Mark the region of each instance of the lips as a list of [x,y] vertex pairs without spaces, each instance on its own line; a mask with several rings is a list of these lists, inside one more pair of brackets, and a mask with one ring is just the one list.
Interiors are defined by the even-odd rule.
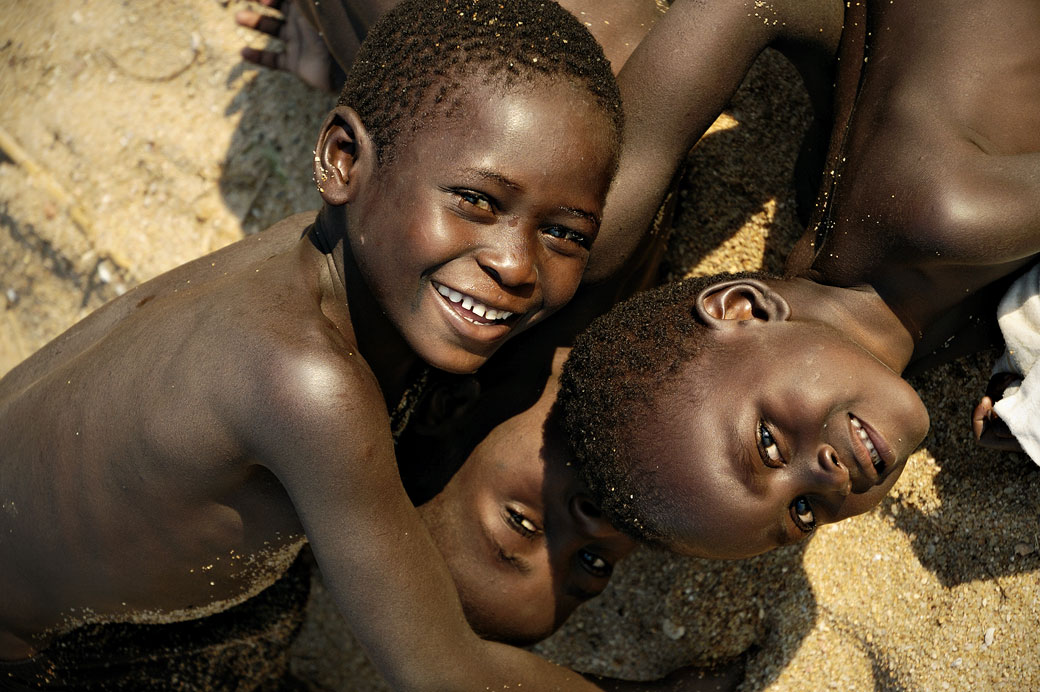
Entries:
[[865,473],[877,483],[881,482],[885,476],[885,470],[893,465],[896,460],[893,451],[884,438],[879,432],[867,423],[850,413],[849,416],[851,425],[852,439],[856,460]]
[[507,336],[515,330],[521,318],[528,314],[524,311],[514,311],[488,305],[469,294],[432,280],[431,285],[437,293],[446,312],[452,317],[449,321],[460,336],[474,343],[492,344]]
[[515,313],[490,307],[473,297],[450,288],[441,284],[434,282],[437,292],[458,308],[462,308],[457,311],[467,320],[476,324],[491,324],[505,321]]

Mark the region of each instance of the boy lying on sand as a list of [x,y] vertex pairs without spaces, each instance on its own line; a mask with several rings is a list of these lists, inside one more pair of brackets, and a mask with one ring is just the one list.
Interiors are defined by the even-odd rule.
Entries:
[[46,660],[51,642],[92,623],[188,620],[244,602],[279,577],[306,535],[333,595],[370,657],[391,683],[400,689],[595,688],[579,676],[525,652],[478,639],[466,622],[448,571],[403,490],[394,461],[386,405],[397,402],[419,360],[453,373],[474,371],[509,337],[545,318],[569,300],[581,278],[617,157],[621,123],[620,106],[608,64],[584,28],[557,6],[543,2],[405,2],[369,35],[340,105],[326,120],[316,149],[315,174],[325,205],[313,223],[299,216],[139,286],[71,328],[0,381],[0,483],[4,499],[0,569],[0,660]]
[[[632,131],[652,115],[659,124],[642,139],[628,138],[609,208],[636,182],[661,190],[681,156],[723,105],[754,58],[767,45],[794,47],[840,45],[836,63],[797,60],[808,85],[827,85],[835,64],[834,96],[824,173],[809,228],[788,259],[788,277],[720,276],[663,287],[616,309],[581,338],[566,366],[560,390],[581,471],[608,518],[629,533],[688,554],[717,557],[748,556],[804,539],[818,526],[866,511],[884,496],[929,428],[925,407],[901,375],[990,344],[996,302],[1011,282],[1035,262],[1040,246],[1040,95],[1040,6],[1027,0],[1001,0],[996,5],[947,0],[939,4],[814,1],[746,3],[677,0],[626,64],[619,78]],[[652,199],[640,218],[636,205],[621,205],[638,224],[646,222]]]

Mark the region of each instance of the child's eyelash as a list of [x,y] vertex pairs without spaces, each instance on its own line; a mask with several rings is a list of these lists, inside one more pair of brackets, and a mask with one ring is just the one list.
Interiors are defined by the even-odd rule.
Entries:
[[764,421],[760,421],[758,425],[757,437],[757,441],[764,463],[768,466],[775,468],[782,466],[785,462],[779,448],[777,441],[766,425]]
[[546,229],[546,233],[554,237],[569,241],[577,244],[586,249],[590,249],[592,242],[590,238],[583,234],[561,226],[551,226]]
[[507,508],[506,510],[510,522],[519,533],[526,538],[532,538],[538,534],[540,530],[535,524],[522,514],[511,508]]
[[805,497],[799,497],[791,504],[791,514],[795,524],[803,533],[812,533],[816,527],[816,521],[814,512],[810,503]]
[[449,190],[460,199],[463,203],[487,212],[494,211],[497,207],[495,200],[481,193],[466,189],[453,189]]
[[586,550],[582,550],[578,556],[587,571],[594,576],[601,578],[609,578],[612,572],[612,565],[601,557]]

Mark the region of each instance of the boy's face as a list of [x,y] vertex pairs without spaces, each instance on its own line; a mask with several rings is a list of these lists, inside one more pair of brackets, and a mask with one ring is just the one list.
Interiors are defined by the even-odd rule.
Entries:
[[[813,527],[862,513],[875,506],[897,480],[908,456],[924,438],[930,422],[924,405],[906,381],[833,328],[818,322],[779,321],[717,335],[721,346],[680,375],[677,385],[661,398],[641,434],[647,461],[662,468],[659,487],[680,495],[669,499],[688,510],[664,527],[678,552],[714,558],[747,557],[808,538]],[[682,395],[683,380],[688,382],[694,404]]]
[[351,247],[367,283],[386,314],[420,357],[438,368],[457,373],[475,371],[509,336],[547,317],[569,301],[579,284],[599,223],[612,171],[614,153],[609,120],[588,95],[570,84],[543,81],[508,91],[472,76],[454,116],[435,113],[431,122],[398,144],[393,159],[376,170],[350,207],[349,228]]
[[607,586],[614,564],[632,551],[636,543],[614,529],[588,500],[567,462],[563,442],[557,435],[545,432],[546,415],[555,397],[555,386],[535,406],[499,425],[482,441],[440,494],[419,509],[452,573],[468,620],[476,631],[486,637],[521,644],[537,641],[554,632],[578,605],[600,593]]

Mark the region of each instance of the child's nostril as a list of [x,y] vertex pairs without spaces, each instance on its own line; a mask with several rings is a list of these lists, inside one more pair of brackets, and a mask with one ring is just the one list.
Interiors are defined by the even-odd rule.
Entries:
[[588,517],[597,519],[602,517],[602,512],[598,507],[588,500],[584,500],[579,505],[580,511]]
[[484,265],[484,270],[492,277],[494,281],[501,284],[502,280],[500,273],[495,269],[489,266]]

